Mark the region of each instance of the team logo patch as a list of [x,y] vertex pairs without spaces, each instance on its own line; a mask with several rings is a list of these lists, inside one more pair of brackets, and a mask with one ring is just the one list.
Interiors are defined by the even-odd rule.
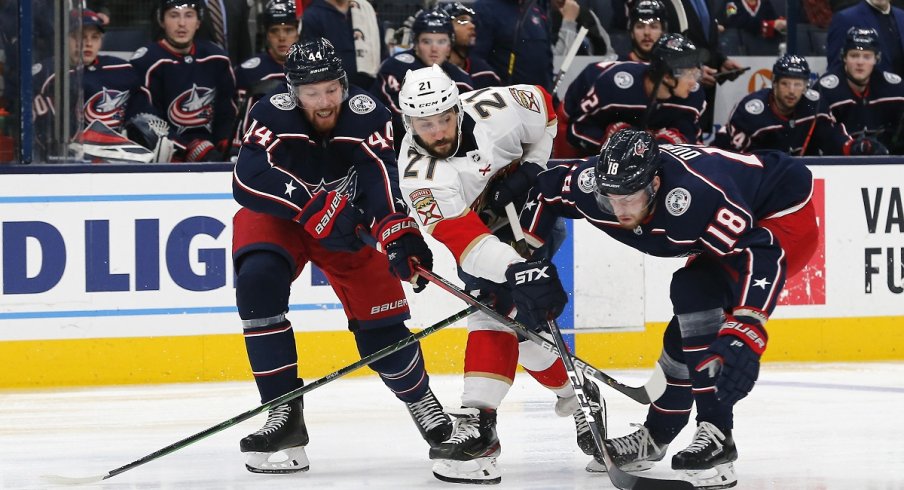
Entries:
[[32,76],[36,75],[42,70],[43,66],[41,63],[36,63],[34,64],[33,64],[31,72],[32,72]]
[[764,110],[764,104],[761,100],[757,99],[752,99],[745,104],[744,109],[749,113],[755,115],[761,114]]
[[825,76],[819,81],[820,85],[828,89],[832,89],[838,86],[839,80],[837,76],[833,74]]
[[413,63],[415,60],[414,56],[410,53],[403,53],[396,55],[394,58],[398,61],[402,63],[409,64]]
[[127,91],[121,91],[104,88],[90,97],[85,103],[85,118],[89,121],[100,121],[110,128],[115,130],[121,126],[124,119],[126,104],[131,94]]
[[902,78],[898,75],[894,73],[887,71],[883,72],[885,80],[892,84],[897,84],[901,82]]
[[252,69],[258,67],[261,63],[261,58],[259,57],[256,57],[249,59],[242,63],[240,66],[245,69]]
[[679,216],[685,213],[689,207],[691,202],[691,195],[686,189],[678,187],[672,190],[666,195],[665,202],[665,207],[670,214],[674,216]]
[[376,107],[376,103],[369,95],[360,94],[349,99],[349,106],[354,113],[362,115],[372,112]]
[[147,52],[148,51],[146,47],[140,47],[135,51],[130,59],[132,60],[140,58],[144,56]]
[[214,113],[213,105],[216,95],[216,89],[194,85],[191,89],[185,91],[178,96],[170,103],[167,113],[170,121],[179,127],[178,131],[179,135],[187,129],[197,127],[203,127],[210,130]]
[[644,141],[639,139],[635,144],[633,149],[634,155],[641,156],[645,154],[649,147]]
[[808,89],[805,93],[804,96],[808,99],[812,101],[817,101],[820,99],[820,95],[818,91],[812,89]]
[[441,221],[444,217],[430,189],[418,189],[409,195],[410,199],[418,217],[424,226],[427,226]]
[[594,169],[590,167],[583,170],[578,176],[578,187],[582,192],[586,193],[590,193],[595,189]]
[[634,81],[633,77],[630,73],[622,71],[615,74],[614,77],[614,82],[617,87],[624,89],[631,87],[633,85]]
[[510,93],[518,104],[533,112],[542,113],[539,102],[532,91],[516,89],[517,88],[509,88]]
[[281,110],[287,111],[295,108],[296,105],[292,96],[288,93],[279,93],[270,97],[270,101],[273,106]]

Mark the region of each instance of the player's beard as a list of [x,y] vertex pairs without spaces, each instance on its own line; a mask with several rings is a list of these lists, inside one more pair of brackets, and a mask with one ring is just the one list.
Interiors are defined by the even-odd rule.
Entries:
[[[456,149],[456,141],[457,137],[451,139],[445,138],[428,145],[424,144],[422,140],[418,137],[418,143],[433,157],[439,159],[445,159],[451,157]],[[441,146],[445,148],[442,150],[437,149]]]

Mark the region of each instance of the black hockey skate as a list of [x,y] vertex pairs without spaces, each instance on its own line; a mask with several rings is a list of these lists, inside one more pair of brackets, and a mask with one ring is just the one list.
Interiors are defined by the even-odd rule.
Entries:
[[437,447],[430,449],[429,456],[431,460],[435,460],[433,471],[436,478],[446,482],[459,483],[494,484],[501,482],[501,473],[496,463],[496,458],[501,452],[501,446],[496,433],[496,409],[463,408],[451,413],[456,417],[454,430],[450,438]]
[[[589,423],[575,396],[565,398],[559,398],[556,404],[555,409],[556,414],[563,417],[571,415],[574,419],[576,428],[577,444],[584,454],[588,455],[592,455],[596,452],[596,448],[593,438]],[[584,392],[588,399],[591,409],[594,414],[598,414],[600,410],[600,393],[598,387],[591,381],[585,380],[583,387]],[[595,417],[597,426],[602,437],[606,438],[606,429],[601,417]]]
[[[605,440],[606,449],[616,466],[625,471],[641,471],[651,469],[657,461],[662,461],[669,444],[659,444],[654,441],[646,427],[640,424],[631,424],[631,426],[639,428],[635,432],[621,437]],[[601,455],[595,454],[594,459],[586,467],[587,472],[606,472],[606,467]]]
[[[307,471],[309,467],[309,461],[306,455],[304,447],[308,444],[309,438],[303,418],[303,404],[301,399],[296,399],[270,410],[267,420],[262,428],[240,440],[240,450],[246,454],[246,467],[250,472],[259,473],[273,473],[280,474]],[[274,460],[275,453],[283,453],[285,457]]]
[[431,448],[438,447],[441,443],[449,438],[453,428],[451,418],[444,412],[442,407],[432,391],[429,388],[426,393],[419,401],[405,404],[418,428],[423,438],[427,441]]
[[685,449],[674,455],[672,459],[672,468],[686,473],[688,479],[699,489],[715,490],[732,487],[737,484],[737,478],[732,463],[737,460],[738,454],[730,430],[721,430],[708,422],[701,422],[698,426],[691,444]]

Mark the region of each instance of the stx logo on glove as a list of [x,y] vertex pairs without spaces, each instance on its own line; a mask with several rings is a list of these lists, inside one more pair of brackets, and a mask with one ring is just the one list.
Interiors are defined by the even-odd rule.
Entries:
[[545,278],[550,278],[546,271],[548,270],[549,266],[545,266],[536,268],[515,272],[515,284],[519,285]]
[[720,329],[719,336],[729,334],[744,338],[745,342],[758,354],[762,354],[766,347],[766,342],[761,336],[760,332],[755,328],[747,324],[735,321],[727,321]]

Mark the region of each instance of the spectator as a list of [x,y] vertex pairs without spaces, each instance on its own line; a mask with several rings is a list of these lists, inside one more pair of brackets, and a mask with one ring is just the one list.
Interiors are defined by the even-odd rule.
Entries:
[[651,50],[662,34],[668,32],[668,25],[666,21],[666,13],[664,5],[658,0],[638,0],[631,9],[629,16],[628,28],[632,46],[632,50],[628,53],[618,53],[618,61],[649,62]]
[[391,109],[394,133],[395,149],[399,150],[405,131],[398,99],[402,83],[407,72],[437,64],[456,84],[460,92],[473,90],[473,82],[466,72],[449,61],[455,36],[451,18],[441,9],[420,11],[417,15],[411,29],[413,48],[400,52],[385,60],[379,70],[378,77],[371,90],[373,94]]
[[501,79],[483,59],[470,56],[470,51],[476,42],[476,27],[477,21],[476,14],[473,9],[459,2],[444,4],[443,9],[451,18],[454,31],[454,42],[449,61],[468,73],[472,80],[474,89],[501,85]]
[[819,114],[819,91],[807,89],[811,72],[805,57],[787,54],[776,60],[772,70],[772,87],[759,90],[744,97],[733,110],[728,123],[716,136],[715,146],[741,152],[750,152],[770,149],[783,151],[793,156],[850,154],[852,140],[825,114]]
[[698,144],[701,136],[699,119],[705,108],[704,98],[698,82],[702,74],[702,52],[680,34],[666,34],[659,39],[653,49],[650,63],[618,62],[607,64],[586,94],[574,94],[570,86],[565,98],[565,111],[569,119],[567,135],[568,141],[586,155],[597,154],[608,138],[618,130],[633,127],[649,131],[661,142]]
[[313,0],[304,10],[302,18],[301,37],[304,42],[321,38],[327,39],[334,45],[346,71],[350,76],[350,83],[363,88],[371,87],[374,82],[382,61],[388,57],[387,47],[383,41],[384,35],[383,28],[371,4],[364,0]]
[[807,21],[814,27],[821,29],[827,29],[830,23],[832,16],[832,11],[827,0],[802,0],[802,6],[806,15]]
[[200,1],[162,0],[158,21],[163,31],[163,39],[136,50],[130,62],[144,83],[142,88],[149,97],[157,115],[169,122],[174,139],[180,152],[177,159],[192,162],[222,160],[229,150],[237,110],[232,100],[235,93],[235,79],[228,57],[220,47],[209,41],[195,40],[195,35],[200,28],[205,6]]
[[723,26],[727,28],[734,28],[746,31],[751,34],[766,39],[774,39],[776,34],[785,35],[787,28],[787,23],[784,17],[778,16],[770,0],[736,0],[727,2],[724,9],[719,17]]
[[891,72],[878,70],[877,66],[881,51],[876,30],[852,27],[847,33],[842,50],[842,66],[830,70],[819,79],[817,88],[821,91],[820,111],[829,115],[848,134],[856,140],[850,150],[851,154],[887,154],[889,149],[899,154],[904,148],[901,141],[902,119],[904,112],[904,86],[901,76]]
[[473,5],[480,22],[477,27],[477,41],[471,54],[476,57],[486,60],[505,84],[524,84],[539,85],[551,93],[553,76],[553,57],[549,18],[534,0],[476,0]]
[[878,34],[878,44],[882,53],[877,69],[881,71],[889,71],[899,75],[904,75],[904,39],[902,35],[904,31],[904,10],[890,5],[889,0],[864,0],[835,14],[829,27],[826,45],[826,54],[829,69],[836,68],[842,64],[842,50],[848,31],[853,27],[872,29]]

